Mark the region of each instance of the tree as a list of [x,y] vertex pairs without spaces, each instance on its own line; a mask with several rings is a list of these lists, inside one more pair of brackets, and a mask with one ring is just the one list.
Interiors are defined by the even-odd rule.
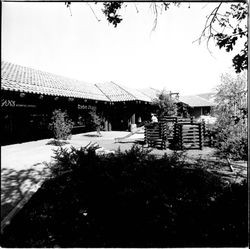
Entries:
[[223,74],[221,78],[221,84],[217,88],[217,93],[215,99],[215,101],[217,104],[215,108],[215,112],[217,119],[215,124],[216,130],[216,137],[217,141],[216,146],[218,150],[219,154],[228,159],[234,159],[247,160],[248,149],[247,144],[247,99],[246,78],[246,74],[239,74],[235,77],[229,74]]
[[[233,56],[232,63],[234,68],[237,73],[247,69],[248,65],[248,46],[247,42],[248,32],[247,22],[248,12],[248,6],[247,2],[243,2],[233,3],[230,4],[221,2],[214,8],[206,18],[204,28],[201,33],[197,41],[200,42],[204,39],[207,40],[207,46],[212,38],[220,49],[224,48],[228,52],[232,51],[236,46],[236,44],[241,44],[241,50]],[[120,2],[106,2],[102,3],[103,6],[102,11],[106,18],[108,22],[112,24],[116,27],[123,20],[121,15],[119,15],[119,10],[126,7],[125,3],[118,1]],[[153,2],[150,6],[152,9],[155,16],[154,20],[153,29],[154,31],[156,28],[159,14],[163,13],[163,12],[168,10],[172,6],[180,6],[180,3],[176,2]],[[66,2],[66,6],[70,8],[70,2]],[[94,13],[92,7],[91,9]]]
[[153,101],[153,104],[157,106],[157,113],[158,117],[167,116],[172,116],[177,114],[177,108],[175,98],[174,99],[172,92],[168,93],[164,90],[163,89]]
[[67,112],[64,112],[59,109],[53,111],[51,119],[51,123],[49,125],[49,129],[51,129],[52,130],[54,134],[54,138],[58,140],[65,140],[71,137],[71,132],[73,127],[73,123],[68,117]]
[[101,136],[101,131],[100,133],[101,129],[102,121],[103,121],[101,117],[97,112],[95,108],[94,108],[92,109],[91,109],[89,113],[91,118],[91,126],[95,129],[96,129],[98,136]]
[[201,41],[202,37],[206,39],[208,44],[212,37],[216,42],[216,44],[220,49],[223,48],[228,52],[232,51],[238,42],[239,44],[242,39],[243,48],[233,57],[233,65],[237,74],[242,71],[247,69],[248,65],[248,57],[247,53],[248,47],[247,43],[248,29],[247,25],[248,9],[248,4],[243,2],[238,3],[231,3],[228,9],[223,9],[223,3],[219,3],[212,11],[208,16],[205,23],[205,26],[198,40]]

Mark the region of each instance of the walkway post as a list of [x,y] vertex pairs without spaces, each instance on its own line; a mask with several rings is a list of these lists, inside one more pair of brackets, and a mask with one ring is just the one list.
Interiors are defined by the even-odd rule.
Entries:
[[136,127],[135,117],[135,113],[133,113],[131,117],[131,125],[130,130],[131,132],[134,131],[134,130]]

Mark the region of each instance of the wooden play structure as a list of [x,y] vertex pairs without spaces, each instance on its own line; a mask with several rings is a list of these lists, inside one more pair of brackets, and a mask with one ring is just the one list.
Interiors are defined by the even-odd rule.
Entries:
[[153,147],[161,149],[166,149],[167,147],[168,142],[167,137],[167,124],[163,122],[159,122],[155,123],[152,123],[145,125],[145,143],[148,144],[149,147]]
[[202,123],[175,123],[174,128],[174,138],[173,140],[175,148],[180,150],[187,149],[198,149],[202,150],[203,146],[204,138],[204,124]]
[[198,123],[193,121],[193,117],[189,118],[185,118],[169,116],[164,117],[160,118],[158,123],[152,123],[145,126],[145,143],[150,147],[154,147],[162,149],[166,149],[169,145],[173,148],[178,150],[191,149],[202,149],[204,144],[204,140],[205,126],[204,122]]

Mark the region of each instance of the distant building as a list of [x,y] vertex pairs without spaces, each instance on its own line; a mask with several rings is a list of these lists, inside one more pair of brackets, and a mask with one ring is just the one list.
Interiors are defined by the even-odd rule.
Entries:
[[190,96],[180,96],[179,99],[179,113],[186,115],[195,116],[193,117],[198,118],[202,115],[207,115],[211,114],[212,108],[214,105],[215,107],[215,103],[210,100],[210,101],[205,98],[204,98],[199,95],[194,95]]

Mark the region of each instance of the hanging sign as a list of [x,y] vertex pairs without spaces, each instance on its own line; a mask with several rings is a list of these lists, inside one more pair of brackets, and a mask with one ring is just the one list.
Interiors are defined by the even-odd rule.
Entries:
[[15,107],[16,105],[15,100],[8,100],[2,99],[1,102],[1,107]]
[[30,108],[34,108],[37,106],[35,105],[21,103],[18,103],[14,100],[5,99],[1,99],[1,107],[23,107]]
[[78,104],[77,108],[79,109],[77,110],[95,110],[96,108],[92,106],[86,105],[82,105]]

